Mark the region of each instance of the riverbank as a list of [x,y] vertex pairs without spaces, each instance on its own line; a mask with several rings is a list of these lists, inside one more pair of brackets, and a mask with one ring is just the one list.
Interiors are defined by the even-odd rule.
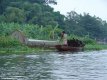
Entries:
[[24,54],[37,52],[48,51],[54,51],[56,49],[52,50],[54,49],[41,48],[38,47],[32,48],[25,46],[18,46],[18,47],[4,48],[0,48],[0,54]]
[[[42,48],[34,47],[36,48],[31,48],[27,46],[18,46],[14,47],[10,47],[12,48],[6,47],[8,48],[4,47],[6,48],[0,48],[0,54],[26,54],[29,53],[27,54],[36,52],[49,51],[56,51],[56,49]],[[107,49],[107,45],[99,44],[91,45],[93,44],[87,44],[86,46],[85,44],[84,51],[100,50]]]
[[[8,36],[8,37],[3,36],[1,37],[0,38],[0,54],[20,54],[24,53],[22,54],[27,53],[39,52],[44,51],[56,51],[56,49],[52,49],[41,47],[36,47],[32,48],[25,45],[26,44],[21,44],[20,42],[15,39],[12,38]],[[85,44],[84,51],[96,50],[100,50],[107,49],[107,45],[99,44],[96,42],[94,40],[85,38],[83,41]]]
[[107,45],[103,44],[98,44],[92,45],[94,44],[89,44],[85,46],[84,49],[84,50],[88,51],[86,50],[100,50],[107,49]]

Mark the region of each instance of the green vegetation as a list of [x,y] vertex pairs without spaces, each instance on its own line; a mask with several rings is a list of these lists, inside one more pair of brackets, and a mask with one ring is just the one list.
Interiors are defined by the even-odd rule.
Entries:
[[[53,4],[55,5],[57,4],[56,0],[0,0],[0,24],[1,22],[8,23],[13,23],[24,24],[38,25],[39,27],[44,26],[42,27],[47,27],[49,28],[51,26],[55,28],[57,26],[59,28],[64,30],[69,34],[77,35],[82,37],[88,35],[89,35],[90,38],[94,39],[106,39],[107,33],[107,22],[102,20],[102,19],[96,16],[92,16],[88,13],[84,13],[83,15],[79,14],[74,11],[68,12],[66,16],[61,14],[57,11],[56,13],[54,10],[49,4]],[[3,26],[0,26],[0,31],[2,27]],[[5,27],[8,28],[8,27],[9,26]],[[16,26],[15,26],[13,27],[18,27]],[[25,28],[23,27],[22,27],[20,28]],[[30,25],[29,28],[30,30]]]
[[8,37],[2,36],[0,38],[0,52],[3,53],[5,52],[6,53],[15,51],[14,52],[17,50],[22,50],[25,51],[23,50],[27,48],[27,47],[21,44],[16,40],[11,38],[12,37],[6,36]]
[[84,50],[87,50],[85,51],[90,50],[98,50],[107,49],[107,45],[103,44],[99,44],[93,39],[89,38],[89,36],[85,35],[87,36],[81,37],[74,35],[70,35],[68,39],[74,39],[72,38],[77,39],[83,41],[85,45]]
[[45,51],[43,50],[48,51],[46,50],[50,51],[51,49],[40,48],[36,47],[37,48],[31,48],[25,45],[20,43],[20,42],[15,39],[14,39],[9,36],[4,36],[6,37],[3,36],[1,37],[0,38],[0,53],[4,53],[8,54],[13,53],[19,53],[17,54],[22,53],[27,53],[31,52],[32,54],[32,52]]
[[16,52],[14,53],[21,52],[34,52],[45,50],[46,52],[46,50],[50,51],[49,49],[41,48],[36,48],[38,47],[34,48],[30,48],[25,45],[20,43],[20,42],[16,40],[11,37],[11,33],[15,30],[17,30],[17,29],[22,31],[25,35],[26,37],[35,39],[39,39],[43,40],[41,39],[50,40],[57,40],[58,38],[59,33],[63,30],[59,29],[57,26],[55,27],[50,26],[52,25],[45,27],[37,25],[30,24],[26,24],[10,23],[1,23],[0,26],[3,26],[1,27],[0,36],[1,34],[0,39],[0,53],[5,53]]
[[0,37],[0,47],[6,48],[4,47],[9,47],[12,48],[10,47],[20,46],[21,44],[16,40],[15,40],[8,36],[9,37],[5,37],[4,36]]
[[[84,15],[79,14],[74,11],[68,12],[66,16],[61,14],[57,11],[56,13],[54,10],[49,4],[53,4],[55,5],[57,4],[56,0],[0,0],[0,51],[5,51],[3,50],[10,51],[10,52],[14,50],[19,51],[19,50],[24,51],[31,51],[34,49],[31,49],[26,46],[21,44],[17,41],[12,39],[9,37],[13,31],[17,29],[22,31],[28,38],[48,40],[57,40],[59,36],[61,31],[64,30],[69,34],[69,39],[75,38],[85,41],[83,42],[87,44],[86,45],[85,49],[96,49],[98,50],[103,48],[103,49],[107,48],[106,45],[103,45],[99,46],[94,39],[99,40],[103,40],[103,39],[107,40],[106,35],[107,37],[107,22],[102,20],[101,18],[94,16],[90,16],[90,14],[86,13],[82,14]],[[36,50],[35,48],[34,50]],[[39,50],[38,48],[37,50]]]
[[[38,48],[40,47],[32,48],[20,43],[20,42],[15,39],[14,39],[9,36],[1,36],[0,39],[0,53],[2,54],[3,53],[7,54],[14,53],[19,53],[17,54],[22,53],[29,53],[41,51],[51,51],[51,49],[41,48],[42,47]],[[98,43],[94,40],[89,38],[83,37],[84,38],[76,36],[72,36],[72,37],[68,39],[72,39],[73,38],[81,40],[86,44],[84,48],[84,50],[98,50],[107,49],[107,45],[102,45],[96,44]]]
[[57,27],[59,26],[52,27],[54,26],[49,25],[46,27],[41,26],[32,24],[25,24],[11,23],[0,23],[0,36],[9,36],[13,33],[12,32],[16,30],[20,30],[24,33],[26,37],[30,38],[39,39],[44,39],[42,40],[46,39],[44,40],[55,39],[56,40],[57,39],[59,34],[62,30],[59,28]]

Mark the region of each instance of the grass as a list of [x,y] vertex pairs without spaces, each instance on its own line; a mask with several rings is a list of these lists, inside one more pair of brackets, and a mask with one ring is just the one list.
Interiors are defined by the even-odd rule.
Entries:
[[4,54],[8,54],[19,53],[17,54],[22,53],[29,53],[36,52],[50,50],[45,48],[41,48],[35,47],[36,48],[31,48],[25,45],[20,43],[20,42],[16,40],[11,38],[12,37],[7,36],[9,37],[1,36],[0,39],[0,54],[4,53],[2,54],[6,53]]
[[[25,45],[20,43],[20,42],[16,40],[11,38],[12,37],[6,36],[1,36],[0,39],[0,54],[4,53],[2,54],[6,53],[4,54],[17,54],[26,53],[30,53],[44,51],[55,51],[55,48],[54,50],[47,48],[40,48],[42,47],[37,48],[39,47],[31,48]],[[99,44],[98,44],[94,41],[91,39],[86,38],[85,40],[84,38],[84,43],[86,44],[84,48],[85,51],[90,50],[88,51],[93,50],[100,50],[107,49],[107,45]]]
[[36,52],[47,51],[52,51],[52,49],[42,48],[37,48],[39,47],[32,48],[25,46],[20,46],[18,47],[5,48],[0,48],[0,54],[5,54],[3,53],[8,54],[22,54],[23,53],[24,54]]
[[107,49],[107,45],[101,44],[87,44],[84,48],[84,50],[100,50]]
[[[35,52],[36,54],[36,52],[49,51],[55,51],[55,48],[54,50],[45,48],[37,48],[39,47],[32,48],[25,46],[18,46],[14,47],[10,47],[12,48],[6,47],[8,48],[4,47],[6,48],[0,48],[0,54],[23,54],[21,53],[25,54],[29,53],[27,54]],[[86,46],[85,44],[84,50],[86,51],[99,50],[107,49],[107,45],[99,44],[87,44]]]

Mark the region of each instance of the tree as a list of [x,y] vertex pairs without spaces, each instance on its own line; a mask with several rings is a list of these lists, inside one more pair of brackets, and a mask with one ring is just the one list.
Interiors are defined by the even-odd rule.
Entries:
[[[102,30],[103,29],[101,29],[103,25],[101,23],[98,19],[98,18],[90,16],[89,14],[84,14],[83,18],[82,16],[81,18],[81,22],[80,23],[83,28],[87,31],[87,34],[89,34],[91,38],[100,38],[101,36],[102,34],[103,36]],[[100,34],[99,35],[99,33],[100,33]]]
[[[67,27],[65,28],[68,33],[76,34],[75,35],[79,35],[81,33],[80,30],[82,30],[82,28],[79,26],[79,22],[80,22],[80,15],[76,13],[75,11],[72,11],[67,13],[67,16],[65,17],[65,26]],[[78,31],[79,30],[79,31]],[[82,34],[81,35],[82,35]]]
[[8,7],[7,9],[6,7],[6,12],[4,14],[6,23],[7,22],[13,22],[24,23],[25,19],[25,15],[24,10],[22,10],[18,8],[12,7]]

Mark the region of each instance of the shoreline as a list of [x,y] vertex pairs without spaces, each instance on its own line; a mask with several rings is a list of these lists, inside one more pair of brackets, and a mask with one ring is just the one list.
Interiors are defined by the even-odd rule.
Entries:
[[[0,54],[27,54],[34,53],[35,51],[35,53],[39,52],[50,51],[58,51],[56,49],[42,48],[37,48],[39,47],[33,48],[28,47],[24,46],[26,47],[22,46],[24,47],[18,47],[20,48],[15,47],[11,48],[0,48]],[[84,47],[84,51],[88,51],[101,50],[106,50],[107,49],[107,45],[99,44],[91,45],[93,44],[89,44]]]
[[27,54],[40,52],[49,51],[47,52],[52,51],[56,51],[56,49],[51,49],[41,48],[35,47],[37,48],[31,48],[27,47],[23,48],[25,47],[19,48],[17,50],[17,46],[15,50],[15,48],[0,48],[0,54]]

